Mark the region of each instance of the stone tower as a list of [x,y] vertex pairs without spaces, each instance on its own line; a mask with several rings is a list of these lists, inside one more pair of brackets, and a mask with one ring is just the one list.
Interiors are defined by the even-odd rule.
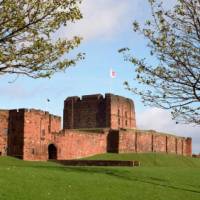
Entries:
[[81,97],[83,98],[77,97],[69,97],[65,100],[64,105],[64,112],[63,125],[64,129],[76,129],[99,128],[105,128],[118,129],[122,128],[127,129],[132,129],[136,128],[135,112],[134,105],[133,101],[130,99],[116,95],[110,94],[105,94],[105,98],[100,94],[93,95],[86,95]]

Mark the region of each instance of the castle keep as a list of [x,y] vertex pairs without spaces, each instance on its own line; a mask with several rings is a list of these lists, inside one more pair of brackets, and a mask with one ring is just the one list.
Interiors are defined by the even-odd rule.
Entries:
[[63,128],[61,131],[61,117],[55,116],[43,111],[32,109],[4,110],[0,110],[0,155],[4,156],[7,155],[21,158],[25,160],[40,160],[57,159],[62,160],[79,158],[109,152],[121,153],[136,152],[140,153],[147,152],[173,153],[178,155],[191,156],[192,152],[192,142],[191,138],[179,137],[150,130],[138,130],[136,124],[134,104],[132,100],[119,96],[111,94],[107,94],[104,96],[98,94],[96,95],[88,95],[80,97],[70,97],[66,99],[64,103],[63,122]]
[[64,105],[64,119],[63,123],[64,125],[64,129],[70,129],[91,128],[109,128],[114,129],[125,128],[132,129],[136,128],[135,116],[134,109],[134,105],[132,100],[123,97],[107,94],[106,93],[105,98],[100,94],[98,95],[87,95],[82,97],[82,100],[78,97],[70,97],[65,100]]

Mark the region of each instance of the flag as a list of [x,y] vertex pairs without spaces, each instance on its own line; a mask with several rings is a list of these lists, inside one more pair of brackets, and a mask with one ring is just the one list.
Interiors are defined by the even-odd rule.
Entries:
[[110,77],[112,78],[116,78],[116,72],[111,69],[110,72]]

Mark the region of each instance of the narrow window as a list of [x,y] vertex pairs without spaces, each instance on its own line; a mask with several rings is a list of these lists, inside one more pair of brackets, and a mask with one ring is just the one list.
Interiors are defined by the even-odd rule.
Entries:
[[48,125],[48,130],[49,134],[51,131],[51,127],[52,126]]
[[120,110],[118,108],[118,116],[120,116]]
[[120,125],[120,119],[118,119],[118,125]]
[[127,119],[125,122],[126,127],[128,124]]
[[45,137],[45,129],[42,129],[42,137]]

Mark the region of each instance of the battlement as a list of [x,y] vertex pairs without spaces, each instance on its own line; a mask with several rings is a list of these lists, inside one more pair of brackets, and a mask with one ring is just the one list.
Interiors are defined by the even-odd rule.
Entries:
[[72,101],[76,102],[81,100],[80,97],[77,96],[74,96],[66,98],[64,102],[67,103]]
[[82,96],[82,100],[100,100],[104,99],[103,95],[99,94],[96,94],[92,95],[86,95]]
[[119,95],[117,95],[110,93],[106,93],[105,95],[105,99],[113,98],[114,99],[118,99],[126,101],[133,102],[133,100]]
[[9,112],[9,110],[4,109],[0,109],[0,112]]
[[133,102],[132,99],[131,99],[121,96],[110,93],[106,93],[105,95],[99,94],[84,95],[80,97],[79,96],[75,96],[67,97],[65,100],[65,102],[69,102],[73,100],[75,102],[80,101],[95,100],[101,100],[112,99],[110,98],[114,99],[118,99],[126,101]]
[[23,112],[24,114],[25,110],[26,109],[12,109],[8,111],[11,113],[22,113]]
[[39,114],[45,116],[46,116],[56,119],[61,120],[61,117],[56,115],[51,114],[47,111],[45,111],[38,109],[30,108],[32,109],[24,108],[18,108],[20,109],[16,109],[6,110],[11,114],[26,114],[24,113]]
[[85,101],[83,102],[88,101],[95,100],[99,101],[97,100],[101,100],[105,99],[103,95],[99,94],[96,94],[92,95],[83,95],[82,97],[74,96],[66,98],[65,103],[69,103],[73,101],[74,103],[76,102]]

